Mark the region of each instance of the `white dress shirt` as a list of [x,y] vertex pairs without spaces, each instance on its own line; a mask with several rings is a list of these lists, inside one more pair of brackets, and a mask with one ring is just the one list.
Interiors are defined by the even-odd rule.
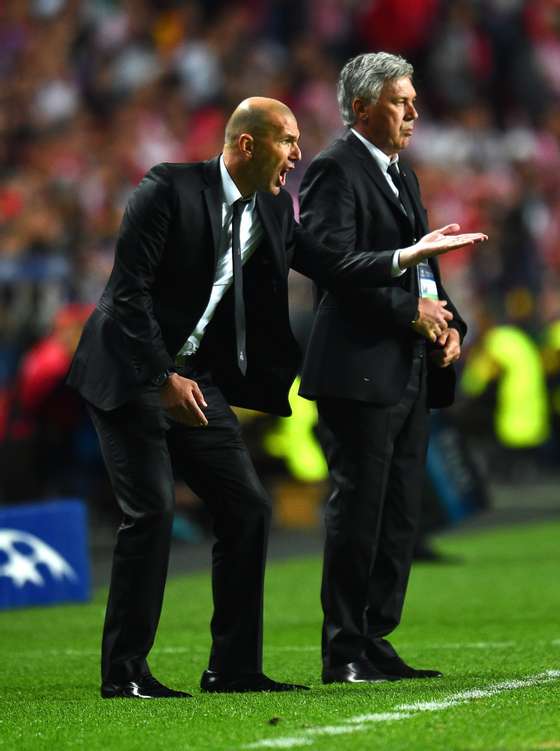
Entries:
[[[393,164],[396,164],[398,170],[398,162],[399,158],[397,154],[389,156],[382,151],[353,128],[350,130],[364,145],[368,150],[380,169],[394,195],[399,199],[399,192],[392,180],[388,172],[389,167]],[[401,269],[399,264],[400,250],[397,250],[393,257],[392,268],[391,273],[393,277],[400,276],[405,273],[406,269]]]
[[[222,184],[222,221],[217,258],[217,262],[214,281],[209,301],[203,314],[193,331],[179,352],[179,356],[191,355],[198,350],[201,341],[219,303],[233,282],[232,233],[233,203],[243,197],[227,171],[222,155],[219,160],[219,165]],[[255,207],[255,194],[243,208],[240,225],[240,243],[242,264],[246,263],[253,253],[263,237],[263,229]]]

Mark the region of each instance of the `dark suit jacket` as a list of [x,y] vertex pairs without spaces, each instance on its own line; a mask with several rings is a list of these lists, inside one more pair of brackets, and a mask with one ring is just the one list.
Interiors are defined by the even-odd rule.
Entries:
[[[173,366],[175,356],[197,324],[208,303],[214,279],[217,249],[221,227],[221,182],[217,158],[207,162],[190,164],[160,164],[149,171],[132,195],[125,212],[118,239],[113,271],[94,313],[86,323],[67,382],[79,390],[83,397],[101,409],[110,410],[124,403],[159,373]],[[212,359],[213,375],[231,404],[285,415],[290,414],[287,393],[299,366],[300,354],[289,325],[287,276],[290,266],[330,287],[344,289],[346,284],[375,285],[390,277],[392,252],[373,258],[369,253],[341,255],[321,247],[294,221],[291,197],[283,190],[278,196],[258,192],[256,204],[266,237],[244,268],[247,321],[247,374],[244,378],[236,367],[231,288],[221,302],[202,342]]]
[[[413,346],[418,337],[410,328],[417,311],[416,270],[409,270],[401,277],[395,278],[384,287],[366,292],[328,291],[317,288],[316,315],[304,363],[300,393],[309,398],[327,396],[353,399],[386,405],[398,403],[409,378]],[[415,210],[416,220],[412,225],[367,148],[349,131],[317,156],[307,169],[301,187],[301,224],[318,240],[335,250],[369,248],[372,254],[409,246],[428,231],[426,211],[422,205],[417,178],[413,172],[400,164],[401,175]],[[430,407],[446,406],[453,401],[455,376],[452,366],[444,369],[429,366],[428,395]],[[442,285],[437,260],[431,259],[430,264],[437,282],[439,297],[446,300],[454,318],[450,325],[458,330],[462,339],[467,328]]]

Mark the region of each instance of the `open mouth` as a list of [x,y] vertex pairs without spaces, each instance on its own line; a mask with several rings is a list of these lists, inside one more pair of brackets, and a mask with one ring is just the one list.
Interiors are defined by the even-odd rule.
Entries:
[[286,183],[287,175],[288,171],[289,170],[285,169],[280,172],[279,177],[279,181],[281,186],[284,187]]

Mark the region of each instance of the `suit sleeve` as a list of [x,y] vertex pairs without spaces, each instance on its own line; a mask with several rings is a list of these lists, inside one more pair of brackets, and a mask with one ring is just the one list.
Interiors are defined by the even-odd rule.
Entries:
[[[343,257],[353,257],[373,260],[378,256],[387,257],[390,266],[395,249],[383,251],[359,251],[356,247],[357,242],[356,233],[357,218],[354,191],[341,167],[334,159],[322,158],[311,163],[306,172],[300,190],[300,215],[302,226],[314,240]],[[340,299],[349,298],[354,306],[359,305],[365,313],[408,329],[416,314],[418,302],[416,297],[402,288],[392,277],[390,270],[384,281],[378,282],[375,289],[365,289],[374,285],[366,281],[365,274],[355,280],[355,289],[350,289],[348,284],[337,281],[329,286],[322,284]]]
[[163,341],[161,330],[154,314],[151,290],[165,248],[172,210],[172,190],[165,165],[158,165],[148,172],[132,195],[126,208],[117,241],[114,272],[116,280],[113,295],[113,308],[115,317],[122,332],[130,340],[132,348],[138,358],[147,365],[147,372],[154,376],[173,365],[173,361]]
[[311,278],[319,285],[332,291],[386,285],[391,281],[391,273],[394,252],[390,251],[381,252],[374,255],[366,252],[338,252],[316,241],[312,234],[307,231],[293,220],[288,236],[288,244],[292,249],[290,264],[295,270]]

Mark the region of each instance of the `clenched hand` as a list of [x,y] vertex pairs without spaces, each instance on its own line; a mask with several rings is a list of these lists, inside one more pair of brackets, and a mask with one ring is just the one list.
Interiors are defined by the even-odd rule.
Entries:
[[438,337],[437,342],[441,348],[431,353],[430,356],[433,362],[439,367],[443,368],[447,367],[459,359],[461,352],[461,348],[459,332],[455,329],[449,327],[445,332]]
[[434,300],[427,298],[419,298],[418,305],[418,319],[412,324],[413,328],[416,332],[430,341],[434,342],[448,329],[448,321],[453,319],[452,313],[445,308],[447,301]]

